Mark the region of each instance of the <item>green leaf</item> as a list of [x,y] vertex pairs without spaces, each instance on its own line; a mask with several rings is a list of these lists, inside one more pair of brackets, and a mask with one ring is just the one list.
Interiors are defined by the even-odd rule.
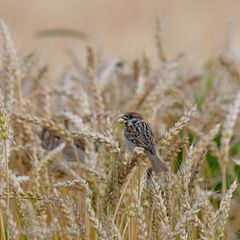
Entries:
[[52,29],[41,30],[37,32],[36,32],[35,36],[41,38],[58,37],[65,37],[76,38],[85,40],[89,39],[93,39],[93,37],[88,34],[87,33],[76,30],[64,28],[54,28]]

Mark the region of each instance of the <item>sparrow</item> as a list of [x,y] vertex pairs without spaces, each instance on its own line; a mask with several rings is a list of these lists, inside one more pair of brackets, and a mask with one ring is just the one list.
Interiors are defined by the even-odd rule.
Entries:
[[[62,143],[64,142],[63,138],[57,134],[51,131],[46,128],[43,128],[40,134],[41,144],[44,149],[48,151],[51,151]],[[85,146],[86,144],[84,139],[82,138],[77,137],[75,138],[74,139],[74,144],[76,148],[76,152],[80,161],[80,162],[84,162],[85,158]],[[72,145],[68,144],[67,143],[62,152],[63,157],[68,161],[75,161],[76,159],[75,153]]]
[[134,112],[127,112],[119,117],[117,121],[121,124],[125,124],[124,133],[124,137],[125,143],[127,148],[130,153],[133,153],[135,148],[138,147],[142,147],[144,150],[144,152],[150,161],[153,169],[156,173],[158,173],[162,171],[168,171],[168,169],[164,162],[160,159],[156,152],[155,139],[153,132],[149,125],[144,121],[142,116],[138,113]]

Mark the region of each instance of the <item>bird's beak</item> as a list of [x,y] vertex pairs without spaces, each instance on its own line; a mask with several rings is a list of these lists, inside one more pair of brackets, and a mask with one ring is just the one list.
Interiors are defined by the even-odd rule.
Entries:
[[126,117],[120,116],[118,119],[118,123],[123,124],[127,123],[127,121]]

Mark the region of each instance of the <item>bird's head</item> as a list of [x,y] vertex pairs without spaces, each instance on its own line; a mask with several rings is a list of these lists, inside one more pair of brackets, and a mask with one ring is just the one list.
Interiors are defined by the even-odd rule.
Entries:
[[136,123],[140,120],[143,120],[143,118],[139,113],[133,112],[127,112],[123,114],[118,118],[118,122],[121,124],[124,124],[128,126],[129,126]]

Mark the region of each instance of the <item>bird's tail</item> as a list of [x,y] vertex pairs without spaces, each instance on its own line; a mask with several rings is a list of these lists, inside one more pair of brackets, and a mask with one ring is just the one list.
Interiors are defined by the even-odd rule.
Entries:
[[145,150],[145,153],[146,155],[149,159],[152,165],[152,167],[155,172],[155,173],[164,172],[162,171],[167,172],[168,170],[168,169],[166,165],[159,157],[156,153],[153,153],[147,150]]

